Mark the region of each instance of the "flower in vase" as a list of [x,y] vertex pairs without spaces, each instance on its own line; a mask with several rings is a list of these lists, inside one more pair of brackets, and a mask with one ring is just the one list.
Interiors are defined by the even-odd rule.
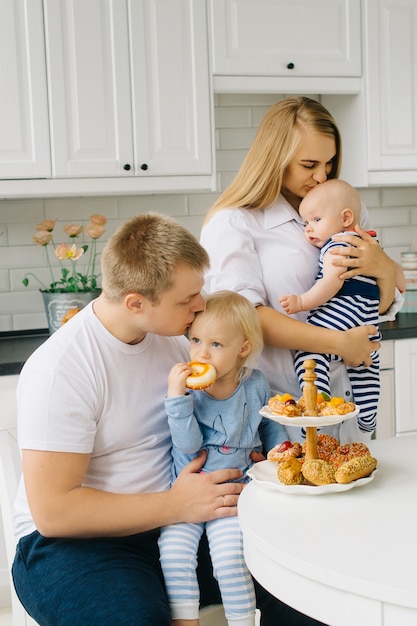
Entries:
[[62,243],[55,247],[55,255],[60,261],[69,260],[75,261],[79,259],[84,253],[84,247],[77,248],[75,243],[70,246],[70,245]]
[[[97,259],[96,244],[97,239],[105,233],[106,216],[95,214],[90,217],[90,223],[84,227],[79,224],[71,224],[64,226],[63,230],[69,238],[71,243],[64,243],[56,244],[53,237],[56,220],[45,220],[35,226],[35,233],[32,238],[34,242],[45,249],[46,258],[51,278],[50,284],[46,285],[31,272],[27,273],[22,282],[26,287],[29,283],[29,277],[33,277],[38,283],[43,291],[50,293],[81,292],[93,291],[98,289],[97,281],[99,276],[96,272],[96,263]],[[87,269],[85,273],[78,271],[77,262],[85,255],[89,250]],[[49,250],[52,246],[55,255],[59,262],[58,276],[53,272],[58,271],[52,267]],[[91,243],[78,246],[75,241],[84,231],[91,239]]]
[[71,238],[74,238],[80,235],[83,230],[83,226],[76,224],[72,224],[65,226],[63,229],[66,234]]

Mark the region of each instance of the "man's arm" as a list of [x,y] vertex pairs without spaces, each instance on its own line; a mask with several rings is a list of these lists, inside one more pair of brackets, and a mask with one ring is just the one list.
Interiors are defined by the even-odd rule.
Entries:
[[157,528],[164,525],[180,522],[194,523],[223,517],[236,515],[238,496],[244,486],[240,483],[226,482],[242,477],[239,470],[218,470],[211,473],[199,473],[207,455],[203,452],[184,468],[169,491],[145,494],[116,494],[88,487],[82,485],[91,455],[23,449],[22,454],[24,480],[30,508],[37,528],[41,534],[47,537],[78,537],[125,536]]

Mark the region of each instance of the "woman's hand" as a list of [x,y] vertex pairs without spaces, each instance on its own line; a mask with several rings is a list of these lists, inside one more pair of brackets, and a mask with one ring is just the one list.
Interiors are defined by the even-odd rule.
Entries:
[[388,268],[392,271],[394,261],[384,252],[376,239],[358,226],[355,229],[359,236],[351,235],[338,235],[332,238],[334,242],[338,241],[348,243],[351,247],[344,246],[331,248],[330,253],[336,257],[333,260],[333,264],[340,267],[349,268],[340,274],[340,278],[344,280],[358,275],[371,276],[377,278],[383,278]]
[[394,300],[396,283],[400,290],[406,285],[401,279],[402,272],[398,265],[383,251],[377,240],[357,225],[354,230],[361,236],[349,235],[339,235],[334,237],[333,241],[342,241],[348,243],[351,247],[346,246],[331,248],[330,253],[334,255],[333,264],[340,267],[349,268],[340,274],[340,278],[344,280],[354,276],[361,275],[376,278],[380,293],[380,299],[379,314],[385,313],[389,308]]
[[340,355],[344,361],[345,365],[357,367],[363,363],[366,366],[370,366],[372,362],[371,352],[380,349],[381,345],[379,341],[371,341],[370,337],[375,336],[378,332],[376,326],[361,326],[344,331],[339,331],[339,337],[340,345],[336,353]]

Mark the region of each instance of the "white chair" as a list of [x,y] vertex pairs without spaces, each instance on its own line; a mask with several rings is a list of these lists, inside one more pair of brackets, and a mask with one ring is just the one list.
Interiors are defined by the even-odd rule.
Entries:
[[0,430],[0,503],[9,573],[11,598],[13,626],[33,626],[37,624],[27,613],[19,600],[15,591],[11,575],[11,569],[15,554],[16,546],[13,525],[13,513],[14,501],[21,472],[21,464],[17,441],[13,430]]

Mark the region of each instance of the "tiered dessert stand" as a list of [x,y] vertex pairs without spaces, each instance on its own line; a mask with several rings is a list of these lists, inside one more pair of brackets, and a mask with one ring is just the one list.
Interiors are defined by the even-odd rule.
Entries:
[[[306,433],[305,460],[318,459],[317,442],[317,427],[331,426],[356,417],[359,412],[357,406],[353,412],[342,415],[320,415],[317,404],[317,397],[318,391],[315,383],[317,376],[315,372],[316,362],[312,359],[307,359],[303,364],[305,371],[303,378],[305,382],[303,390],[305,409],[302,416],[293,417],[277,414],[271,410],[269,406],[264,406],[260,413],[264,416],[285,426],[305,427]],[[249,476],[263,487],[294,494],[312,494],[316,495],[344,491],[366,484],[373,479],[376,469],[370,476],[345,484],[333,483],[317,486],[308,484],[294,485],[284,485],[277,479],[275,463],[268,461],[264,461],[254,465],[248,472]]]

